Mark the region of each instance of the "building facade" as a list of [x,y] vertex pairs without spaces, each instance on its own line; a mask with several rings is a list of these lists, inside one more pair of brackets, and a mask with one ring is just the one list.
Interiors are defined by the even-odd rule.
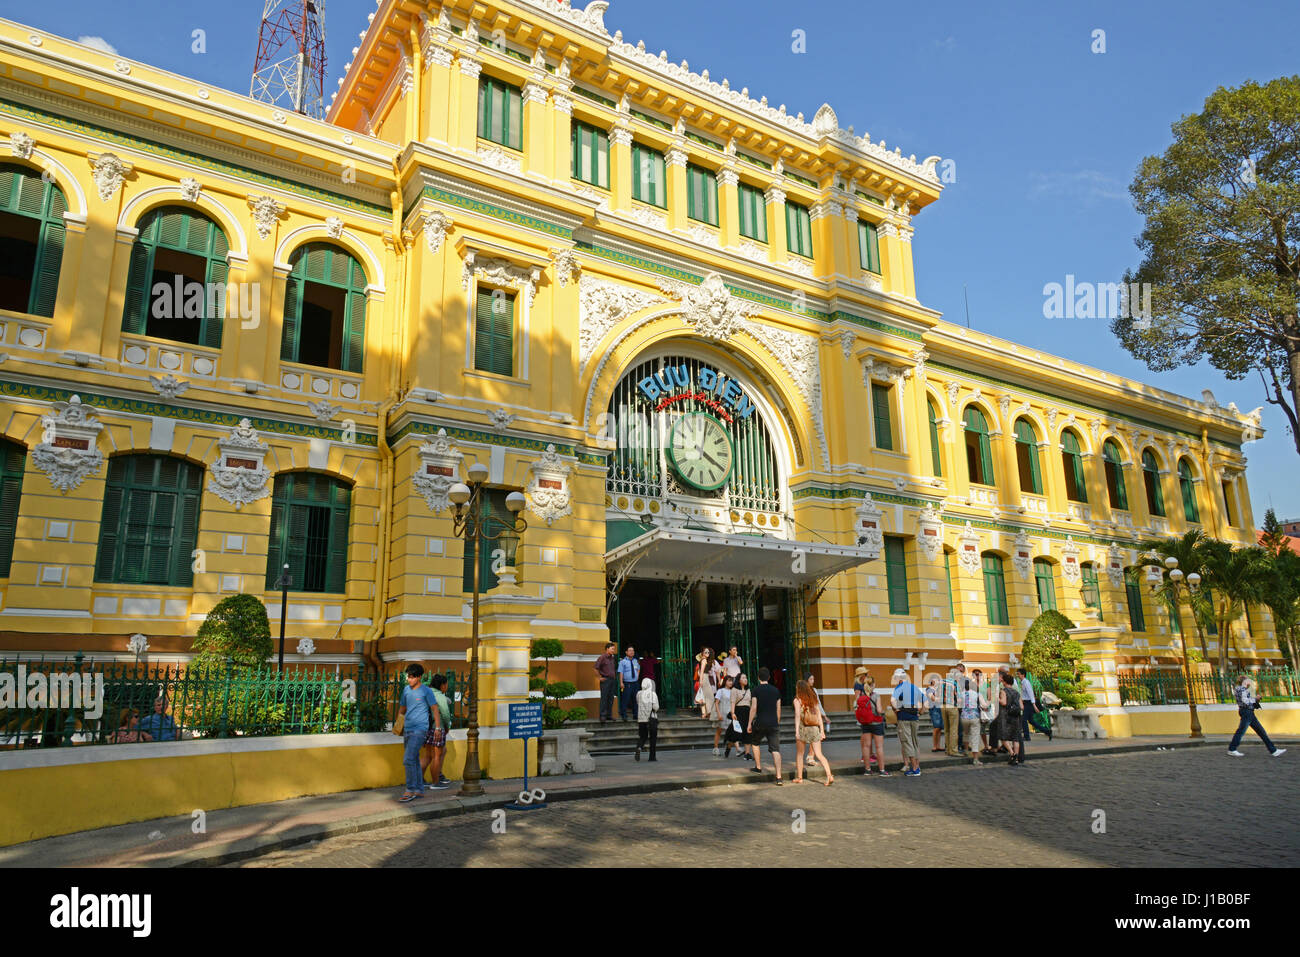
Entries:
[[[530,638],[561,638],[567,653],[551,670],[595,698],[591,660],[610,638],[660,658],[667,701],[689,704],[693,658],[706,643],[776,669],[782,684],[806,668],[840,707],[860,663],[882,680],[901,662],[1008,661],[1041,608],[1056,608],[1109,634],[1098,686],[1111,706],[1114,669],[1175,664],[1177,636],[1139,578],[1139,541],[1194,529],[1240,544],[1255,537],[1241,444],[1259,420],[948,323],[918,300],[912,261],[913,220],[942,194],[937,155],[922,161],[842,127],[828,104],[807,120],[609,31],[605,3],[380,0],[323,122],[0,20],[0,223],[8,261],[0,285],[3,468],[0,518],[0,653],[136,656],[184,661],[202,617],[227,594],[262,596],[278,629],[280,566],[289,564],[288,659],[296,664],[465,667],[473,568],[454,529],[448,490],[474,462],[486,466],[495,516],[512,489],[525,492],[527,530],[482,554],[483,718],[490,725],[527,692]],[[1281,658],[1266,611],[1238,633],[1232,656],[1247,662]]]

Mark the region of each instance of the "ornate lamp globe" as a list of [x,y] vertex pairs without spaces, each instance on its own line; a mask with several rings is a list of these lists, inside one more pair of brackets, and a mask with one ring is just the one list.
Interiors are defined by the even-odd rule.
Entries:
[[517,514],[524,509],[526,503],[525,496],[517,490],[508,494],[505,501],[506,508],[513,514]]
[[449,500],[458,507],[462,506],[468,502],[471,496],[471,491],[469,487],[463,483],[457,483],[452,485],[448,491]]
[[1172,581],[1177,582],[1182,581],[1184,576],[1181,570],[1175,568],[1170,571],[1169,576]]
[[1179,563],[1178,559],[1173,556],[1169,556],[1164,561],[1165,567],[1172,570],[1177,568]]
[[1193,572],[1187,576],[1187,583],[1192,590],[1194,591],[1198,589],[1202,579],[1198,573]]
[[489,476],[489,470],[487,466],[481,463],[476,462],[468,467],[467,473],[470,481],[476,484],[486,482]]

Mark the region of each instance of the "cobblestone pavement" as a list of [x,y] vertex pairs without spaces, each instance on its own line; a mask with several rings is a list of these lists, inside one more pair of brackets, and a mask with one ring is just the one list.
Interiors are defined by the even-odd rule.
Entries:
[[[1056,759],[1018,768],[996,765],[924,772],[920,778],[841,776],[827,789],[818,778],[801,784],[718,787],[557,803],[537,812],[505,812],[505,833],[494,833],[492,811],[333,838],[244,862],[242,866],[652,866],[716,866],[724,848],[728,865],[854,866],[886,856],[892,866],[1294,866],[1300,863],[1300,830],[1290,824],[1295,791],[1300,782],[1300,752],[1273,759],[1256,746],[1237,760],[1214,748]],[[1104,813],[1105,833],[1094,833],[1098,810]]]

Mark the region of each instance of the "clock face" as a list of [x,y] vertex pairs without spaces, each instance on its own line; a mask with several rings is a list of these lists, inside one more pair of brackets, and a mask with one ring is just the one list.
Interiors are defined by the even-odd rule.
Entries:
[[720,422],[706,413],[691,413],[681,416],[674,425],[670,436],[668,452],[671,462],[683,481],[698,489],[708,491],[718,489],[726,482],[732,471],[735,455],[730,437]]

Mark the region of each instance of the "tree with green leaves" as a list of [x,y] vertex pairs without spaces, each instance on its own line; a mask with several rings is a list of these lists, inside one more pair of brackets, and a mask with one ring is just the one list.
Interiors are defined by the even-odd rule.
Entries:
[[[1178,559],[1178,568],[1185,576],[1195,573],[1205,578],[1206,545],[1209,540],[1201,529],[1193,528],[1182,536],[1145,541],[1140,547],[1142,551],[1154,552],[1161,564],[1168,556]],[[1185,584],[1176,590],[1167,574],[1155,591],[1155,597],[1169,612],[1172,621],[1180,631],[1184,620],[1181,611],[1182,602],[1176,602],[1175,597],[1180,594],[1188,606],[1200,646],[1201,660],[1209,661],[1205,635],[1211,615],[1204,593],[1194,592]]]
[[549,664],[551,659],[561,657],[564,653],[563,643],[556,639],[540,638],[533,640],[530,647],[530,659],[543,659],[544,665],[530,667],[529,689],[543,691],[543,723],[546,728],[560,728],[569,720],[584,720],[587,715],[586,709],[581,707],[566,709],[561,705],[561,701],[574,695],[577,689],[575,683],[562,681],[549,682]]
[[1300,75],[1213,91],[1200,114],[1186,115],[1172,126],[1173,141],[1163,154],[1144,158],[1129,189],[1145,225],[1137,244],[1145,256],[1137,270],[1126,273],[1125,283],[1150,284],[1150,315],[1117,317],[1110,327],[1126,349],[1156,372],[1206,360],[1231,380],[1259,374],[1269,403],[1279,406],[1287,417],[1296,449],[1300,453],[1300,319],[1296,305],[1300,299]]
[[1266,552],[1260,547],[1234,547],[1227,542],[1211,539],[1204,543],[1202,573],[1213,592],[1205,596],[1210,613],[1219,637],[1218,650],[1218,664],[1220,671],[1227,672],[1229,647],[1237,654],[1234,636],[1234,623],[1249,610],[1249,606],[1262,600],[1270,578]]
[[195,655],[194,664],[202,668],[223,667],[227,658],[232,659],[236,668],[256,668],[264,664],[272,654],[273,648],[266,608],[260,599],[250,594],[237,594],[223,599],[207,615],[198,630],[193,646]]
[[1043,681],[1045,686],[1060,698],[1062,707],[1081,710],[1093,701],[1093,696],[1085,690],[1084,675],[1092,669],[1083,660],[1085,653],[1082,645],[1070,637],[1069,632],[1076,624],[1057,610],[1047,610],[1038,616],[1027,631],[1021,650],[1021,661],[1027,672]]
[[1285,534],[1273,508],[1269,507],[1266,512],[1261,528],[1260,545],[1271,554],[1275,556],[1283,550],[1290,550],[1289,537]]
[[1269,509],[1266,514],[1261,545],[1267,557],[1267,583],[1261,600],[1271,611],[1279,646],[1285,650],[1294,670],[1300,671],[1300,556],[1291,549],[1287,537],[1281,534],[1280,527],[1273,510]]

